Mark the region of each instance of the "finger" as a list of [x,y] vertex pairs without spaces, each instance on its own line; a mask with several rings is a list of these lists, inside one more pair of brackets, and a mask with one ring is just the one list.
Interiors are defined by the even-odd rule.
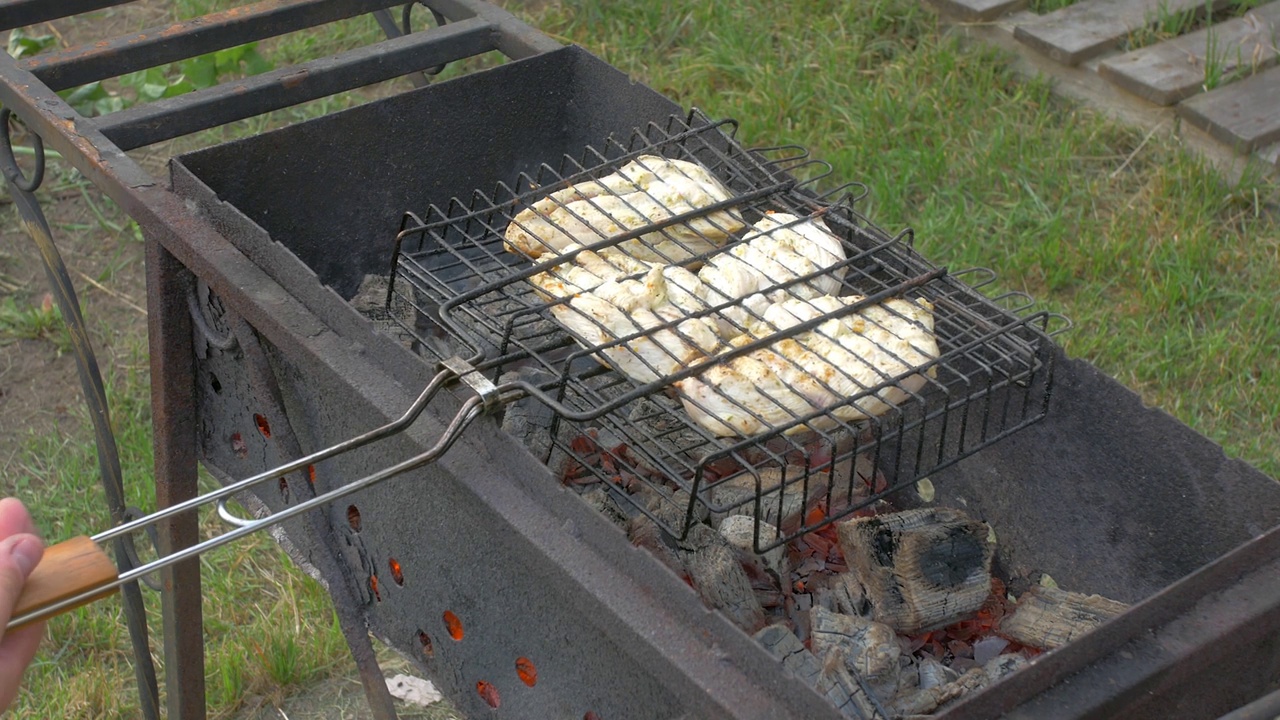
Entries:
[[0,539],[13,535],[21,533],[38,534],[32,518],[22,502],[15,498],[9,497],[0,500]]
[[43,554],[43,543],[37,535],[22,533],[0,540],[0,640],[4,635],[4,630],[20,597],[28,577],[39,562]]
[[0,643],[0,677],[10,680],[0,684],[0,712],[9,707],[17,695],[21,678],[37,651],[45,631],[45,622],[39,622],[8,633]]

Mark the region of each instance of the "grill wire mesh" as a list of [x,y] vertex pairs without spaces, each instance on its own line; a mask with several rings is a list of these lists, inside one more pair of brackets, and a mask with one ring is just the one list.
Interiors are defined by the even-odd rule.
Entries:
[[[831,170],[796,146],[746,150],[735,141],[733,121],[714,122],[695,111],[641,129],[519,174],[512,183],[403,216],[386,304],[420,353],[436,361],[461,354],[499,385],[506,383],[554,410],[545,439],[531,445],[564,482],[575,485],[602,482],[675,537],[683,538],[693,524],[710,514],[753,514],[756,552],[768,550],[866,507],[1044,417],[1053,375],[1048,326],[1060,316],[1032,309],[1030,297],[1016,293],[989,299],[975,290],[995,279],[985,268],[947,274],[913,250],[911,230],[890,236],[853,208],[864,188],[851,183],[821,194],[813,189]],[[567,298],[548,297],[530,281],[564,261],[580,262],[579,252],[533,256],[504,249],[504,234],[512,223],[529,225],[529,207],[554,192],[607,176],[633,160],[643,166],[650,155],[693,162],[709,170],[734,198],[695,210],[644,193],[627,201],[662,204],[666,218],[580,239],[617,267],[635,256],[657,254],[694,271],[710,256],[752,239],[743,229],[712,248],[726,210],[750,225],[775,212],[815,220],[837,237],[846,257],[835,294],[847,298],[841,308],[785,330],[759,325],[736,349],[698,363],[663,357],[674,372],[654,379],[651,364],[628,376],[594,358],[602,346],[621,354],[663,331],[675,339],[659,348],[691,346],[688,318],[725,322],[726,308],[746,308],[743,302],[716,296],[699,307],[648,326],[586,322],[594,340],[570,331],[563,319],[580,314]],[[863,327],[908,327],[901,308],[890,297],[932,304],[937,357],[900,366],[833,405],[775,419],[751,437],[723,434],[724,423],[698,423],[685,409],[673,381],[706,379],[709,369],[759,357],[787,338],[808,349],[825,337],[833,319]],[[572,197],[561,192],[540,207],[560,212],[555,221],[542,211],[532,213],[561,227],[595,210],[620,215],[608,194],[569,207]],[[765,288],[783,298],[819,277],[834,282],[829,268]],[[854,295],[885,302],[877,321],[865,303],[851,302]],[[897,345],[882,350],[900,360],[914,349]],[[735,333],[761,318],[749,309]],[[760,426],[750,406],[736,408]],[[891,396],[893,408],[876,400]]]

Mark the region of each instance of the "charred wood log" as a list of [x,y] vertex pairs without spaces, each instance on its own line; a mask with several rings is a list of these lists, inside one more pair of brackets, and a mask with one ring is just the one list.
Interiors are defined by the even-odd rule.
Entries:
[[1001,635],[1024,645],[1048,650],[1059,647],[1125,611],[1128,605],[1096,595],[1085,595],[1045,586],[1035,586],[1018,599],[1013,614],[1005,618],[998,629]]
[[783,669],[815,689],[832,703],[845,717],[858,719],[878,717],[874,704],[857,681],[840,662],[824,663],[806,649],[798,637],[784,626],[774,625],[765,628],[754,635],[755,639],[783,664]]
[[834,611],[848,615],[864,616],[871,612],[865,589],[857,575],[851,572],[837,574],[831,584],[832,601]]
[[638,514],[630,519],[627,526],[628,537],[633,545],[646,549],[661,562],[678,575],[687,576],[683,561],[677,552],[673,540],[670,535],[645,514]]
[[934,712],[943,705],[976,690],[980,690],[988,685],[1026,665],[1028,661],[1020,655],[1004,655],[994,659],[984,666],[970,669],[951,682],[921,688],[913,692],[906,693],[894,700],[887,708],[891,717],[898,718],[909,718]]
[[[805,470],[802,466],[788,466],[784,469],[776,467],[768,467],[759,471],[759,481],[749,473],[742,473],[728,478],[711,490],[711,501],[718,507],[731,506],[731,510],[715,519],[737,515],[756,517],[758,512],[762,520],[780,528],[785,532],[791,532],[800,526],[806,511],[826,496],[828,488],[826,475],[811,474],[806,485],[804,480]],[[758,494],[760,499],[758,508],[755,500]]]
[[751,582],[739,561],[737,553],[724,539],[708,526],[699,524],[693,526],[687,538],[680,543],[679,553],[691,581],[704,602],[726,614],[733,622],[750,634],[765,625],[764,612],[754,593]]
[[[686,577],[707,605],[721,611],[746,632],[753,633],[765,624],[764,610],[756,596],[750,579],[739,559],[739,554],[725,539],[709,526],[699,522],[692,525],[686,538],[680,541],[664,530],[649,517],[642,514],[631,520],[628,534],[633,544],[647,548],[678,573]],[[689,495],[683,491],[675,491],[670,498],[646,487],[637,492],[650,512],[667,527],[681,527],[688,505]]]
[[[738,515],[725,518],[719,525],[718,532],[739,554],[740,560],[745,564],[755,565],[765,572],[771,573],[779,582],[788,577],[789,571],[786,553],[786,548],[782,546],[776,547],[762,554],[755,554],[754,549],[755,527],[757,521],[750,517]],[[776,536],[777,529],[767,522],[759,521],[762,540],[766,542]]]
[[979,611],[990,593],[993,547],[988,541],[989,527],[952,508],[922,508],[896,513],[852,520],[837,524],[839,541],[846,560],[864,587],[871,605],[873,618],[905,634],[912,634],[945,626]]
[[629,521],[628,515],[613,497],[610,490],[602,485],[597,485],[582,492],[580,496],[587,504],[615,524],[625,529],[628,527]]
[[833,613],[821,607],[814,607],[810,612],[811,649],[815,655],[827,661],[838,659],[843,662],[847,670],[863,678],[880,699],[892,698],[897,692],[899,683],[901,649],[894,631],[886,625],[863,617]]

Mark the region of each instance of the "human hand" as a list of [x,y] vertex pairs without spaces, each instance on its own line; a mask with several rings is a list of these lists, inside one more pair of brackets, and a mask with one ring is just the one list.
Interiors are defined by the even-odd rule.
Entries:
[[32,518],[21,501],[14,498],[5,498],[0,501],[0,713],[8,708],[16,696],[25,670],[34,657],[45,630],[45,622],[34,623],[12,632],[4,630],[19,599],[28,577],[43,556],[44,544],[38,535]]

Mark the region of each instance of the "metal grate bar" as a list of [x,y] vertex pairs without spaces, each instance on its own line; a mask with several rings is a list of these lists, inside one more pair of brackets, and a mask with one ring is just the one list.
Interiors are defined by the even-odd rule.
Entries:
[[493,50],[493,27],[484,20],[474,18],[388,40],[337,55],[250,77],[233,84],[225,84],[137,106],[93,120],[103,134],[122,150],[137,148],[359,87],[399,77],[415,71]]
[[20,65],[57,91],[243,44],[359,15],[392,6],[397,0],[266,0],[256,4],[210,14],[56,52],[38,55],[25,60]]
[[5,31],[102,9],[125,4],[132,0],[0,0],[0,30]]

